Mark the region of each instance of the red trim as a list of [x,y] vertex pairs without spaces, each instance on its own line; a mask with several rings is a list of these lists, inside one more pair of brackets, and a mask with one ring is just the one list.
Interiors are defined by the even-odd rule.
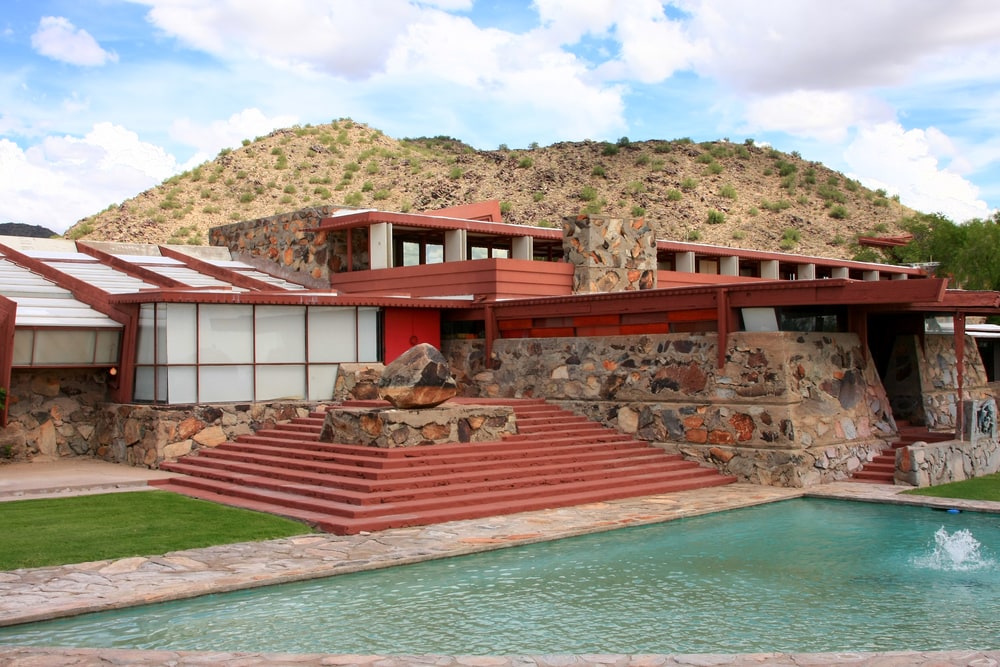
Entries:
[[7,397],[0,411],[0,427],[7,425],[8,408],[11,396],[10,392],[11,374],[12,370],[17,303],[9,298],[0,295],[0,386],[7,391]]

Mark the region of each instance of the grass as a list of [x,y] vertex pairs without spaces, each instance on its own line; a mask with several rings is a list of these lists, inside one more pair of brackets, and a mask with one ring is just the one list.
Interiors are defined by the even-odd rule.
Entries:
[[934,486],[908,490],[904,494],[944,498],[972,500],[1000,501],[1000,473],[998,473],[962,481],[943,484]]
[[4,502],[0,514],[0,532],[4,537],[0,557],[0,570],[41,567],[136,556],[163,554],[172,551],[241,542],[274,539],[313,532],[308,526],[283,518],[224,506],[161,491],[140,491],[65,498],[24,500]]

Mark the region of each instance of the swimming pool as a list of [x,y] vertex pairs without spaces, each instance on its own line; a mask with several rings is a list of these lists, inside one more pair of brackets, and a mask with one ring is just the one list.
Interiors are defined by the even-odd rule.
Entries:
[[924,508],[804,499],[517,548],[299,583],[2,629],[0,643],[89,647],[286,652],[441,654],[795,652],[996,648],[1000,645],[1000,516],[970,513],[952,514]]

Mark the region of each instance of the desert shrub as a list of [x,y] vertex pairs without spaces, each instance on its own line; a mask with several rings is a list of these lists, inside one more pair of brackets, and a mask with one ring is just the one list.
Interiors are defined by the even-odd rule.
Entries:
[[680,185],[682,190],[690,191],[697,187],[697,180],[691,177],[687,177],[681,181]]
[[676,189],[669,189],[666,194],[668,201],[677,201],[681,200],[683,196],[681,191]]
[[719,163],[714,161],[709,163],[706,169],[707,174],[716,175],[722,173],[723,169],[722,165]]
[[725,222],[726,216],[724,212],[715,209],[711,209],[708,211],[707,220],[708,224],[720,224]]
[[787,209],[791,207],[791,203],[783,199],[775,202],[764,200],[761,203],[761,208],[770,212],[779,212]]
[[599,164],[600,165],[596,165],[592,168],[591,175],[594,176],[605,178],[607,177],[606,171],[604,166]]
[[724,184],[719,191],[719,195],[726,198],[735,200],[737,197],[737,191],[735,187],[731,184]]
[[637,218],[645,216],[646,212],[645,208],[637,205],[632,207],[630,212],[632,216]]
[[529,168],[533,166],[533,159],[529,157],[525,156],[520,159],[517,164],[518,168]]
[[597,196],[597,190],[591,186],[586,186],[580,191],[579,198],[584,201],[594,201]]
[[829,212],[829,217],[836,219],[845,219],[849,217],[848,211],[846,207],[838,204],[832,207]]

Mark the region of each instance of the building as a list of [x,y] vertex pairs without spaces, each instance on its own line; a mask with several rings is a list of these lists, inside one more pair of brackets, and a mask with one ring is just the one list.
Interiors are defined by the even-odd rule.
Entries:
[[[448,357],[466,396],[538,396],[754,482],[799,486],[847,478],[895,437],[902,419],[939,431],[963,431],[966,404],[983,405],[993,400],[982,361],[966,332],[966,317],[1000,313],[1000,293],[952,290],[920,269],[657,240],[644,220],[590,216],[566,218],[560,230],[503,224],[496,201],[421,214],[326,207],[212,229],[209,248],[0,238],[0,386],[9,387],[0,445],[25,455],[92,455],[151,467],[217,438],[225,438],[347,391],[353,373],[394,358],[417,342],[432,343]],[[976,471],[997,465],[994,438]]]

